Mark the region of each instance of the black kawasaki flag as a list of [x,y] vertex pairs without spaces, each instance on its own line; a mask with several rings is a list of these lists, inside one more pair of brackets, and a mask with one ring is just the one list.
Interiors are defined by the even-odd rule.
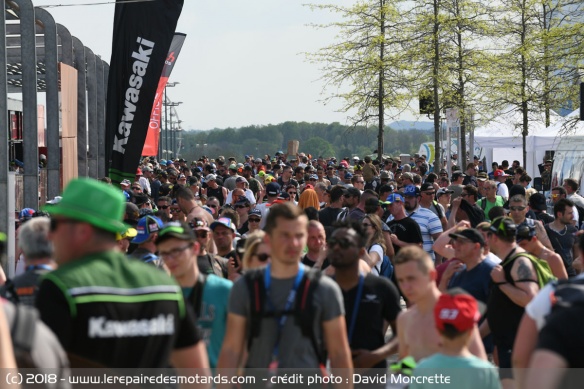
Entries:
[[106,116],[106,161],[109,161],[109,176],[115,184],[125,179],[133,180],[139,163],[148,128],[154,100],[160,77],[183,5],[184,0],[158,0],[142,2],[128,2],[117,0],[114,19],[112,54],[109,71]]

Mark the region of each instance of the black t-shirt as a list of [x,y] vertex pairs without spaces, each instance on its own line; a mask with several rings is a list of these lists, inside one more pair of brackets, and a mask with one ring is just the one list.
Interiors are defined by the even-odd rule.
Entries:
[[584,328],[584,307],[575,305],[570,308],[559,309],[548,316],[546,320],[546,324],[540,332],[537,349],[546,349],[554,352],[566,359],[569,368],[584,368],[584,353],[581,352],[584,348],[584,338],[582,335],[582,328]]
[[48,268],[36,267],[32,267],[31,269],[27,269],[27,271],[11,280],[9,278],[6,282],[0,289],[0,295],[15,304],[23,304],[31,307],[35,307],[35,300],[38,293],[39,286],[42,275],[50,271]]
[[[519,306],[514,302],[503,292],[499,286],[492,283],[491,290],[487,304],[487,318],[495,344],[499,347],[506,348],[512,348],[514,343],[519,324],[524,313],[524,307]],[[505,281],[515,286],[515,284],[511,275],[511,270],[517,258],[503,265],[505,277]],[[503,260],[503,264],[511,256],[515,253],[515,249]]]
[[216,197],[221,205],[224,205],[226,200],[223,195],[223,193],[222,186],[218,185],[218,187],[214,189],[207,187],[207,198],[214,197]]
[[321,224],[325,227],[327,227],[332,226],[334,222],[336,222],[338,215],[343,209],[344,208],[334,208],[329,206],[324,208],[319,211],[319,220]]
[[[313,268],[316,263],[316,261],[311,260],[308,256],[308,254],[306,254],[302,257],[301,262],[301,263],[307,266]],[[330,264],[327,258],[323,262],[321,269],[322,270],[326,269]]]
[[[350,341],[350,346],[352,350],[361,349],[370,350],[374,350],[384,345],[385,343],[384,321],[391,322],[395,321],[398,315],[401,310],[398,291],[394,284],[386,278],[377,276],[368,273],[364,280],[363,288],[352,338]],[[348,335],[353,313],[358,289],[358,285],[347,291],[342,290],[345,309],[345,316]],[[375,366],[375,368],[387,368],[386,360],[384,360]]]
[[[411,217],[407,217],[400,220],[393,220],[387,223],[391,233],[395,234],[401,241],[414,244],[423,243],[423,240],[420,228],[417,222],[415,222]],[[399,253],[400,247],[394,244],[395,254]]]
[[537,220],[541,221],[544,225],[547,224],[551,223],[555,220],[554,217],[544,212],[534,211],[534,212],[536,216]]
[[577,274],[573,266],[573,249],[575,242],[575,234],[578,230],[572,225],[567,225],[564,231],[559,233],[552,229],[549,224],[544,226],[555,252],[561,256],[568,275],[569,277],[573,277]]

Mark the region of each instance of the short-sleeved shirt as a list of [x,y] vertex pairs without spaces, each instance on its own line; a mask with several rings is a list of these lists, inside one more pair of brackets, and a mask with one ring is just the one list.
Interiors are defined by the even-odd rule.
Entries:
[[[283,328],[279,348],[279,367],[286,368],[318,368],[319,361],[310,339],[302,335],[301,329],[295,322],[294,317],[289,316]],[[345,314],[342,295],[340,288],[333,280],[327,277],[321,277],[312,297],[315,317],[313,323],[313,329],[316,339],[322,343],[323,338],[322,329],[322,323],[329,321]],[[273,315],[261,319],[261,330],[259,336],[251,342],[246,367],[251,368],[266,368],[270,364],[274,347],[277,339],[278,325]],[[251,319],[251,304],[246,275],[234,283],[229,304],[229,313],[247,318],[248,323]],[[294,284],[295,278],[278,279],[271,277],[270,295],[274,308],[281,311],[285,307],[288,296]],[[310,271],[306,267],[304,271]]]
[[[363,290],[358,309],[353,335],[350,341],[350,347],[354,350],[358,349],[373,350],[377,349],[385,344],[384,321],[391,322],[395,321],[401,309],[399,297],[399,293],[396,287],[389,279],[369,274],[364,277]],[[358,285],[348,291],[342,291],[343,295],[347,332],[349,330],[353,315],[358,288]],[[378,368],[385,368],[387,365],[385,359],[373,367]]]
[[128,260],[121,252],[109,251],[94,254],[72,261],[45,275],[41,283],[36,303],[42,319],[54,332],[66,351],[107,367],[126,368],[164,368],[168,366],[171,350],[194,346],[200,339],[191,308],[185,305],[180,287],[165,273],[140,261]]
[[[485,214],[485,220],[489,221],[490,220],[488,216],[489,210],[496,206],[504,207],[505,201],[501,196],[496,196],[496,199],[494,203],[487,200],[487,198],[485,197],[477,201],[476,205],[482,209],[484,209],[483,210]],[[483,202],[485,202],[485,205],[483,205]]]
[[[197,316],[197,326],[201,332],[202,338],[206,344],[209,361],[211,367],[215,369],[225,334],[229,297],[232,286],[232,282],[216,276],[214,274],[210,274],[206,277],[200,307],[193,307],[194,311],[199,313]],[[193,302],[191,298],[192,288],[183,288],[183,293],[185,300],[192,306]]]
[[434,242],[432,235],[443,232],[442,223],[436,214],[426,208],[418,207],[418,209],[408,215],[413,220],[418,223],[423,240],[423,249],[430,255],[433,260],[435,260],[435,255],[432,247]]
[[498,374],[495,366],[474,356],[465,357],[459,356],[449,356],[441,353],[437,353],[422,360],[417,366],[413,373],[414,377],[419,377],[450,376],[450,383],[438,384],[435,382],[429,383],[427,380],[419,383],[413,380],[409,387],[411,389],[447,388],[451,387],[462,388],[485,389],[497,389],[501,388]]
[[[397,236],[399,240],[408,243],[416,244],[423,243],[423,238],[420,229],[419,225],[411,217],[407,217],[400,220],[396,220],[394,219],[388,222],[387,224],[391,232]],[[395,244],[394,248],[396,256],[400,249],[400,247]]]

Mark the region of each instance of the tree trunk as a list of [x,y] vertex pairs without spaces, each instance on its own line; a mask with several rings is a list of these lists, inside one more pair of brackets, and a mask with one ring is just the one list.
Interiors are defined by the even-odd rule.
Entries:
[[[380,45],[380,61],[378,93],[378,112],[379,116],[378,141],[378,159],[381,165],[383,161],[384,145],[383,135],[384,136],[384,82],[385,79],[384,74],[384,53],[385,43],[382,38]],[[385,37],[385,11],[384,4],[386,0],[380,0],[380,31],[381,37]]]
[[[441,154],[440,135],[440,114],[438,74],[440,59],[438,34],[439,30],[438,14],[439,8],[439,0],[434,0],[434,18],[433,39],[434,53],[432,74],[434,110],[434,126],[435,148],[434,172],[437,173],[440,171],[442,158]],[[450,145],[446,145],[446,152],[450,152]]]

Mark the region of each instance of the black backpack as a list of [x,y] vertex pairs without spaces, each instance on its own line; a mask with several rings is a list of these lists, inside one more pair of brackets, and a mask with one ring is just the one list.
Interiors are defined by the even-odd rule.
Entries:
[[554,282],[554,291],[550,294],[550,298],[552,305],[551,315],[559,311],[559,310],[568,309],[574,306],[584,306],[584,278],[580,277],[576,278],[560,280]]
[[325,366],[327,357],[324,349],[319,346],[313,327],[313,323],[315,311],[313,305],[313,300],[312,296],[316,287],[321,277],[321,271],[314,269],[306,271],[300,283],[295,299],[294,305],[292,309],[288,311],[276,311],[274,312],[266,310],[266,293],[264,280],[265,268],[251,270],[244,275],[247,283],[250,300],[251,315],[250,332],[248,340],[248,350],[251,349],[252,342],[260,335],[262,319],[268,317],[279,317],[284,315],[293,316],[295,324],[301,329],[302,335],[310,339],[313,348],[321,367]]

